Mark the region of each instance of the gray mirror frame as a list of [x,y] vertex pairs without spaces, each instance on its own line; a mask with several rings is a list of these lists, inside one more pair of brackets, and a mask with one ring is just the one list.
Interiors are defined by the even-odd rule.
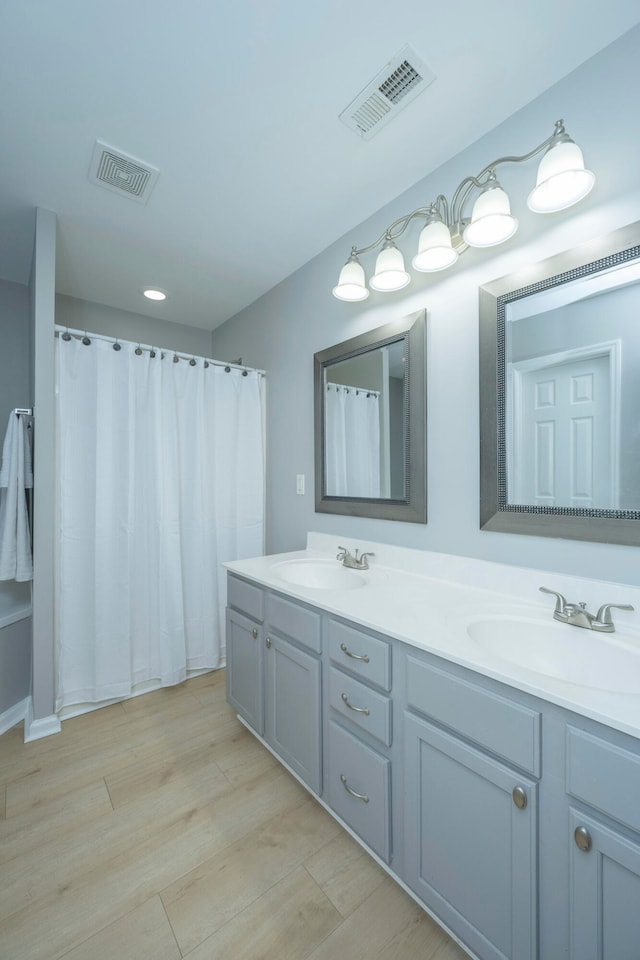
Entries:
[[540,507],[507,503],[505,415],[505,307],[509,302],[640,257],[640,220],[604,236],[547,259],[535,265],[480,287],[479,363],[480,385],[480,524],[481,530],[640,546],[640,511]]
[[[426,310],[421,310],[401,319],[389,323],[314,354],[314,425],[315,447],[315,512],[417,523],[427,523],[427,492],[426,488],[427,466],[426,413]],[[325,462],[324,371],[327,366],[401,339],[405,341],[407,366],[404,414],[406,429],[405,464],[405,480],[406,497],[402,499],[377,499],[328,496],[325,491]]]

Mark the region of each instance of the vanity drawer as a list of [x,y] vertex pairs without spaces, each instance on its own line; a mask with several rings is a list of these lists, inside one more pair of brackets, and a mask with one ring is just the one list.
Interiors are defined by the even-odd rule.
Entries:
[[387,863],[390,859],[390,762],[354,737],[332,720],[329,726],[329,745],[328,800],[330,805],[341,818]]
[[389,643],[334,620],[329,620],[328,624],[330,657],[332,661],[341,667],[380,687],[385,690],[391,690],[391,647]]
[[321,621],[320,614],[299,604],[274,594],[269,594],[267,601],[267,618],[269,628],[290,638],[317,653],[321,653]]
[[625,749],[569,725],[567,729],[567,792],[573,797],[582,801],[636,831],[640,831],[640,756]]
[[500,695],[445,672],[412,656],[407,655],[407,700],[409,707],[433,719],[488,750],[536,776],[540,776],[541,717],[539,712],[523,706]]
[[258,621],[262,621],[264,617],[264,594],[263,590],[230,574],[227,579],[227,605]]
[[331,707],[386,746],[391,746],[391,703],[389,698],[375,691],[333,667],[329,671],[329,700]]

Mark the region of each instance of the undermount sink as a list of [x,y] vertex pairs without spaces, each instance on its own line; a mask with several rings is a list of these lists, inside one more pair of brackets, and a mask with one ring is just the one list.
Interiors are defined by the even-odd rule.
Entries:
[[273,573],[280,579],[288,583],[313,589],[336,590],[348,590],[360,588],[366,584],[367,580],[363,573],[347,569],[334,560],[306,559],[298,559],[276,563],[272,569]]
[[551,621],[510,617],[501,618],[496,616],[467,623],[467,635],[487,654],[541,675],[589,688],[617,693],[629,693],[640,694],[640,650],[620,642],[609,635]]

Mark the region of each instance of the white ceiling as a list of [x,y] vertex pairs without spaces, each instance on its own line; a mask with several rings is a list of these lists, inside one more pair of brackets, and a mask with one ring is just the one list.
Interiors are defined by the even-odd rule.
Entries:
[[[264,293],[338,238],[640,21],[638,0],[491,0],[443,4],[412,0],[390,5],[387,0],[189,0],[180,3],[163,0],[11,0],[3,4],[0,51],[0,278],[28,282],[35,205],[58,213],[57,292],[211,330]],[[437,76],[434,83],[373,139],[365,143],[338,121],[338,115],[407,41]],[[88,171],[96,138],[161,170],[160,177],[146,206],[90,183]],[[139,295],[142,285],[158,285],[171,293],[165,304],[150,304]]]

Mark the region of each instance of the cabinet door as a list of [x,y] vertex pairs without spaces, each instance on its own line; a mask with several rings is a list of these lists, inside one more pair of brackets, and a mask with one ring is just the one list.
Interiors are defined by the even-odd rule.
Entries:
[[228,608],[226,618],[226,638],[227,660],[226,670],[227,700],[248,723],[261,735],[264,730],[262,645],[263,626]]
[[537,955],[536,784],[461,741],[413,715],[405,714],[406,756],[405,866],[407,883],[458,937],[483,960],[533,960]]
[[[572,809],[570,814],[571,844],[570,866],[571,872],[570,903],[570,960],[637,960],[640,955],[640,846],[595,820]],[[577,829],[583,833],[578,836],[582,848],[577,845],[575,834]]]
[[317,793],[321,793],[321,663],[316,657],[301,650],[282,638],[270,633],[265,651],[266,657],[266,690],[265,694],[266,714],[265,738],[281,758]]

